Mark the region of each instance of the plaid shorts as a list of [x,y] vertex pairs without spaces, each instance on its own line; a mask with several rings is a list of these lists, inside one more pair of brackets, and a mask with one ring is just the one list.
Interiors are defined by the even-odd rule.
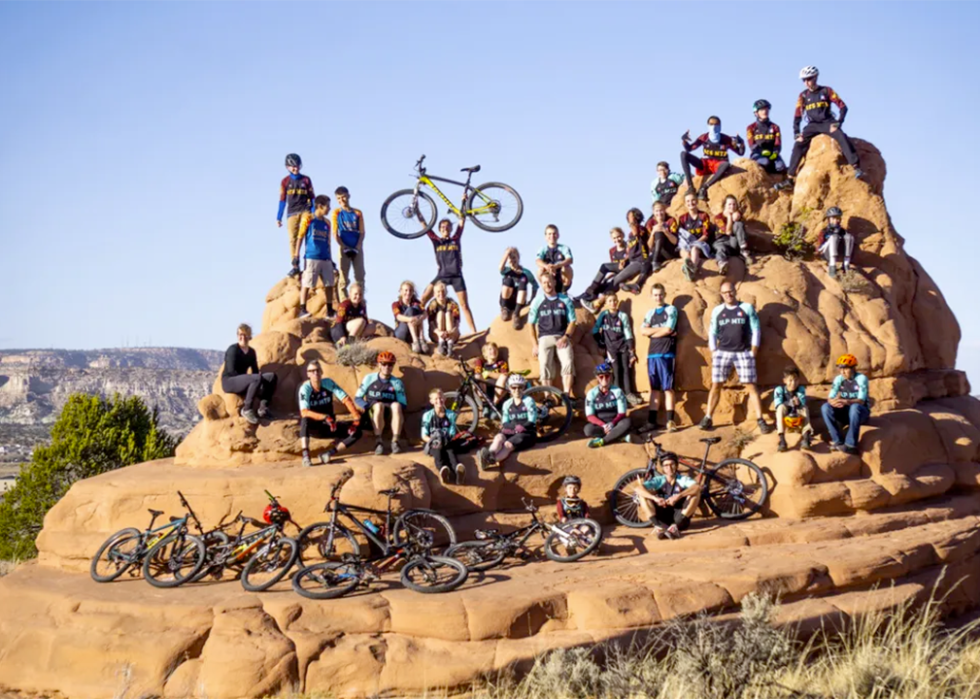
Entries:
[[721,384],[727,380],[731,372],[733,366],[737,369],[738,377],[742,384],[753,384],[757,382],[757,375],[756,360],[751,351],[736,352],[720,350],[716,350],[713,354],[712,363],[712,382]]

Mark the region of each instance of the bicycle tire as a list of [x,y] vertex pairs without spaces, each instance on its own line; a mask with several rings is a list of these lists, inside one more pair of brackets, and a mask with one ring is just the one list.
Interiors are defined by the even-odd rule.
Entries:
[[[392,528],[392,540],[396,547],[408,547],[418,551],[430,552],[442,547],[449,548],[457,543],[456,534],[450,522],[442,515],[430,509],[412,509],[399,516]],[[435,531],[431,532],[424,530],[423,521]],[[443,538],[448,539],[448,543],[444,543]]]
[[[117,553],[113,555],[116,547],[124,543],[136,543],[136,552],[141,546],[141,531],[135,528],[125,528],[116,532],[106,539],[93,558],[90,565],[90,576],[97,582],[110,582],[119,578],[137,563],[138,557],[135,553],[123,554]],[[110,563],[113,557],[118,559],[124,556],[127,560],[121,560],[122,566],[117,568],[110,574],[100,574],[97,566],[105,553]]]
[[469,571],[486,571],[502,563],[506,557],[506,551],[497,547],[495,541],[468,541],[451,546],[445,553],[445,557],[452,558],[462,563],[466,566]]
[[[521,197],[515,189],[503,183],[495,182],[489,182],[473,189],[467,201],[467,210],[472,210],[476,207],[488,205],[488,200],[492,200],[503,207],[499,213],[509,219],[501,223],[491,224],[471,214],[467,216],[480,228],[491,233],[497,233],[509,230],[515,226],[521,218],[523,213],[523,203]],[[507,202],[509,194],[513,201]],[[488,218],[492,220],[493,216],[488,214]],[[496,197],[494,190],[498,190]]]
[[653,525],[653,521],[644,521],[640,519],[639,507],[633,500],[630,490],[630,486],[642,481],[643,476],[647,473],[647,468],[631,470],[619,478],[609,496],[609,504],[611,512],[616,521],[625,526],[633,528],[648,528]]
[[[429,215],[423,227],[419,228],[422,224],[418,221],[417,216],[406,216],[411,210],[411,201],[415,196],[415,191],[411,189],[405,189],[394,192],[386,199],[381,208],[381,220],[384,227],[390,234],[398,238],[407,240],[420,238],[427,232],[434,229],[438,212],[435,201],[424,191],[418,191],[418,198],[425,202],[429,208]],[[407,231],[403,231],[395,227],[389,219],[389,210],[395,215],[400,216],[393,221],[413,221],[420,225],[411,227]],[[397,201],[401,196],[409,198],[404,201]]]
[[[464,564],[454,559],[440,556],[421,556],[408,561],[401,571],[401,580],[403,585],[409,589],[423,594],[444,593],[457,588],[467,580],[469,572]],[[456,573],[445,582],[430,584],[427,579],[434,579],[439,576],[442,571],[447,574]],[[413,579],[412,574],[421,572],[421,577]],[[444,571],[440,569],[449,569]]]
[[[298,594],[311,599],[332,599],[345,595],[355,588],[360,582],[360,563],[324,562],[300,569],[292,579],[292,587]],[[304,583],[311,582],[324,589],[310,589],[303,587]]]
[[[759,511],[764,505],[768,496],[768,482],[764,473],[757,465],[747,459],[731,458],[722,461],[706,472],[707,484],[703,496],[712,512],[723,519],[734,520],[746,519]],[[740,469],[747,471],[753,478],[745,483],[740,476]],[[744,497],[747,493],[752,497]],[[721,484],[716,488],[712,487]]]
[[456,425],[459,432],[467,430],[475,434],[481,419],[481,412],[477,401],[470,395],[460,395],[457,391],[445,393],[445,399],[447,408],[454,411],[457,415]]
[[[562,554],[557,547],[561,545],[561,540],[557,533],[553,531],[546,537],[544,548],[545,553],[548,559],[557,562],[573,562],[581,559],[594,551],[602,541],[602,526],[594,520],[586,518],[577,518],[557,526],[564,531],[577,530],[581,527],[587,527],[591,533],[591,537],[584,546],[576,548],[574,553]],[[576,531],[574,537],[581,540],[583,535]]]
[[[272,587],[284,578],[292,568],[298,557],[299,546],[296,540],[289,537],[278,537],[277,540],[263,547],[250,558],[243,568],[241,579],[242,585],[245,590],[251,592],[259,592],[264,591]],[[270,569],[276,571],[268,580],[256,581],[251,578],[259,571],[259,567],[273,562],[277,563]]]
[[[308,553],[311,548],[315,548],[316,553],[323,561],[338,560],[345,554],[351,554],[360,558],[360,545],[355,536],[350,530],[341,525],[328,522],[318,522],[305,527],[296,538],[299,545],[298,561],[307,567],[313,559]],[[333,538],[328,541],[331,528],[333,532]],[[338,547],[338,538],[345,542]]]
[[[536,404],[545,403],[550,407],[550,411],[545,423],[538,422],[536,439],[536,443],[547,443],[555,440],[562,436],[568,429],[572,421],[573,413],[570,399],[560,390],[551,386],[535,386],[525,390],[524,395],[532,397]],[[564,416],[555,421],[553,416],[554,408],[559,406],[564,409]],[[542,397],[541,403],[535,398],[537,395]]]
[[[193,535],[176,533],[169,535],[154,545],[147,553],[143,561],[143,576],[149,584],[159,588],[172,588],[180,585],[192,578],[199,572],[205,561],[205,546],[201,539]],[[189,570],[182,572],[185,566],[179,565],[175,568],[174,556],[178,556],[177,565],[191,557]],[[167,579],[162,576],[166,571],[173,575],[173,579]]]
[[199,582],[205,578],[210,574],[215,574],[219,577],[224,565],[220,564],[214,562],[214,554],[217,549],[226,547],[230,541],[228,536],[225,532],[218,530],[206,533],[201,538],[205,545],[205,562],[202,566],[200,571],[186,582],[192,583]]

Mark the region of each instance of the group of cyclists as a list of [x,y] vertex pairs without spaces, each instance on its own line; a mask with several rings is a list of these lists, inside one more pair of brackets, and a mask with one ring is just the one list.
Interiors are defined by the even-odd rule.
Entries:
[[[833,89],[818,84],[818,69],[809,65],[799,73],[805,87],[798,97],[793,125],[794,144],[788,167],[782,159],[781,130],[769,117],[771,103],[758,99],[745,139],[723,133],[718,116],[708,118],[708,130],[692,140],[688,131],[682,138],[681,176],[660,161],[651,189],[653,204],[649,219],[636,207],[626,213],[627,230],[612,228],[609,255],[581,294],[572,299],[574,255],[551,223],[529,270],[516,247],[506,249],[500,263],[500,317],[520,331],[527,323],[542,384],[558,382],[573,401],[575,366],[572,338],[577,325],[575,306],[580,305],[595,317],[591,332],[605,359],[595,369],[596,384],[584,398],[585,436],[593,449],[663,429],[676,431],[674,376],[679,335],[678,314],[661,283],[652,284],[650,309],[635,333],[630,316],[620,309],[622,292],[638,295],[649,277],[670,259],[681,258],[684,276],[696,281],[704,261],[714,257],[723,276],[733,256],[754,262],[738,200],[729,194],[716,217],[699,209],[714,184],[731,172],[728,151],[745,154],[772,174],[786,175],[775,189],[789,187],[814,136],[825,132],[838,142],[856,177],[862,177],[856,152],[841,127],[848,108]],[[326,195],[316,195],[298,154],[286,156],[287,176],[282,180],[277,224],[288,229],[292,277],[300,277],[300,318],[309,315],[305,304],[321,282],[333,341],[339,346],[374,334],[365,303],[364,214],[351,206],[347,187],[335,188],[336,207]],[[304,466],[311,466],[310,437],[335,440],[318,458],[326,464],[371,430],[375,438],[375,454],[385,454],[384,426],[390,426],[390,453],[400,453],[408,404],[403,383],[394,374],[395,354],[384,350],[377,355],[377,371],[366,376],[352,398],[324,373],[325,367],[315,360],[306,365],[307,380],[299,389],[300,437]],[[421,418],[421,439],[444,482],[464,483],[466,473],[457,455],[474,447],[480,468],[501,467],[511,455],[534,445],[538,418],[536,402],[524,394],[528,379],[509,371],[501,348],[488,341],[476,366],[503,414],[501,431],[481,447],[472,433],[456,428],[457,417],[439,388],[428,393],[431,407]],[[447,218],[425,234],[433,246],[438,272],[419,297],[413,281],[403,281],[392,307],[394,335],[414,352],[453,355],[462,319],[476,332],[463,275],[461,244],[466,218],[455,225]],[[756,308],[738,299],[735,285],[727,280],[721,286],[722,303],[712,310],[709,334],[712,382],[700,429],[711,430],[721,391],[733,370],[748,391],[750,409],[762,434],[771,432],[758,390],[756,359],[762,336]],[[848,353],[837,360],[839,374],[821,411],[833,449],[856,454],[860,429],[869,417],[867,377],[857,372],[857,359]],[[245,324],[238,327],[238,342],[227,349],[221,389],[243,396],[242,418],[254,424],[269,416],[269,401],[276,388],[276,374],[261,371],[250,345],[251,329]],[[692,485],[676,473],[676,457],[639,506],[665,536],[677,536],[690,520]],[[799,371],[790,367],[773,397],[780,451],[787,449],[786,431],[801,431],[801,447],[812,447],[813,430]],[[843,212],[836,206],[827,210],[818,246],[835,277],[839,261],[849,270],[855,238],[842,227]],[[644,423],[635,425],[628,412],[643,404],[633,374],[640,361],[636,335],[648,339],[645,364],[651,390]],[[685,182],[684,211],[676,220],[667,209]],[[337,420],[333,401],[345,404],[351,420]],[[692,167],[701,180],[698,190],[693,187]],[[339,268],[333,263],[332,246],[337,245]]]

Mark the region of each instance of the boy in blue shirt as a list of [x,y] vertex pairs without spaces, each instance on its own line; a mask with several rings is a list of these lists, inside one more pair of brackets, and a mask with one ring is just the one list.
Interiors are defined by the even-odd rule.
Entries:
[[331,225],[328,216],[330,209],[330,198],[325,195],[318,195],[315,199],[314,216],[301,243],[305,245],[305,267],[302,278],[299,306],[300,306],[299,318],[310,316],[305,306],[311,289],[315,291],[318,280],[322,281],[325,297],[326,317],[331,318],[334,314],[333,306],[334,268],[331,256]]
[[773,393],[774,408],[777,422],[776,427],[779,438],[778,451],[783,452],[787,450],[785,435],[786,428],[801,429],[802,433],[801,446],[805,449],[810,449],[812,444],[813,430],[806,401],[806,387],[801,384],[799,371],[794,367],[789,367],[783,371],[783,385],[777,387]]
[[545,230],[545,237],[546,245],[540,249],[536,257],[536,262],[539,269],[539,277],[544,274],[549,273],[555,277],[555,290],[559,293],[565,293],[570,289],[573,278],[573,272],[572,268],[573,258],[571,250],[567,246],[558,244],[560,235],[558,227],[550,223]]
[[346,187],[340,186],[335,191],[338,206],[333,211],[331,218],[332,229],[339,248],[340,271],[339,302],[349,298],[349,286],[355,282],[360,284],[363,290],[365,283],[365,274],[363,254],[363,246],[365,233],[363,212],[350,206],[350,193]]

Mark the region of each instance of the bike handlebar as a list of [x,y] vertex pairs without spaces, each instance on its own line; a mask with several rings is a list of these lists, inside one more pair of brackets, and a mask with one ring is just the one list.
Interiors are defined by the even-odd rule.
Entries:
[[416,170],[420,172],[424,172],[423,163],[427,155],[423,154],[417,162],[415,168],[416,166]]
[[524,504],[525,508],[528,512],[538,512],[539,508],[531,502],[526,499],[522,497],[521,499],[523,504]]

